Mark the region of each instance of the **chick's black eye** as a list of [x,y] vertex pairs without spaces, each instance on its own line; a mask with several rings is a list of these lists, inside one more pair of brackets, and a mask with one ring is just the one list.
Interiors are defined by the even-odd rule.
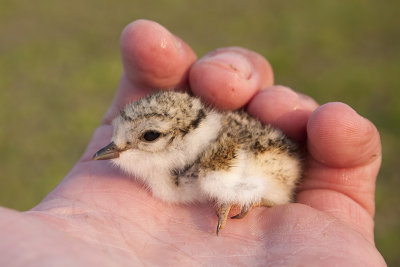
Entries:
[[151,141],[153,141],[160,137],[161,133],[156,131],[150,130],[148,131],[146,131],[143,135],[143,139],[150,142]]

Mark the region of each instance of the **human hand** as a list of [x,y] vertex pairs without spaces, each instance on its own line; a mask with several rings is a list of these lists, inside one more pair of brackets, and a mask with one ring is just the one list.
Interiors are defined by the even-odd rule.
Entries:
[[[379,134],[371,122],[361,117],[347,105],[339,103],[329,103],[319,107],[312,99],[281,86],[273,86],[272,68],[260,55],[241,48],[225,48],[214,51],[197,61],[194,53],[185,43],[154,22],[140,20],[128,25],[121,37],[121,47],[124,69],[116,96],[101,125],[96,131],[84,155],[59,185],[37,206],[30,211],[21,213],[5,209],[0,209],[0,247],[2,254],[0,266],[16,266],[34,264],[44,266],[62,262],[66,265],[177,265],[308,265],[384,266],[384,261],[374,245],[373,226],[375,181],[380,166],[381,151]],[[190,87],[193,93],[220,108],[231,109],[247,106],[248,112],[265,123],[270,123],[280,128],[290,136],[307,146],[308,152],[306,173],[297,195],[297,203],[269,208],[255,208],[244,220],[231,220],[219,237],[215,236],[216,210],[209,205],[169,205],[155,198],[138,182],[122,173],[107,162],[91,160],[92,154],[109,142],[112,132],[111,121],[124,104],[152,92],[156,88]]]

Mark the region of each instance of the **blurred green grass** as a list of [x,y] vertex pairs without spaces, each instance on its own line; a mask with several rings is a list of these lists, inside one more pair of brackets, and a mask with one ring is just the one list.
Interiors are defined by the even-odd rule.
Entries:
[[97,1],[91,0],[53,1],[1,0],[0,5],[0,178],[0,205],[24,211],[38,203],[65,175],[79,157],[110,102],[118,83],[121,70],[119,54],[119,35],[124,26],[135,19],[145,18],[157,21],[188,42],[200,56],[217,47],[236,45],[253,49],[268,58],[274,68],[277,84],[283,84],[315,98],[318,102],[341,101],[348,103],[361,114],[374,122],[380,131],[383,145],[383,163],[377,184],[376,243],[389,265],[400,266],[400,220],[398,167],[400,163],[398,137],[400,133],[400,30],[398,16],[400,1],[343,1],[280,1],[276,0],[260,1],[205,1],[162,0],[152,1]]

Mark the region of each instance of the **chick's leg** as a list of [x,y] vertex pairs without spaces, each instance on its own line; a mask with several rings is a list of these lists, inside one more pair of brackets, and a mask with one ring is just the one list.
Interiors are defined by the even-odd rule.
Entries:
[[253,207],[270,207],[275,205],[274,203],[268,200],[264,199],[261,200],[263,201],[255,203],[243,206],[241,209],[240,213],[230,218],[233,219],[241,219],[245,217],[250,211]]
[[245,217],[247,215],[254,205],[246,205],[242,207],[240,213],[230,218],[233,219],[241,219]]
[[262,199],[260,203],[259,202],[258,206],[267,207],[271,207],[276,205],[275,203],[267,199]]
[[218,235],[220,230],[224,228],[229,212],[231,208],[231,204],[223,204],[221,205],[220,205],[217,211],[218,221],[216,233]]

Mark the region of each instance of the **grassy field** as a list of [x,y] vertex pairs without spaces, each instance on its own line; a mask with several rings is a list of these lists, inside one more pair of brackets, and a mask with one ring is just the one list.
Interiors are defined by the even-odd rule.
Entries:
[[29,209],[41,200],[64,176],[80,156],[111,100],[118,83],[121,67],[119,55],[119,34],[125,25],[138,18],[152,19],[164,25],[189,43],[200,57],[216,47],[236,45],[247,47],[264,55],[274,67],[277,82],[314,97],[318,102],[343,101],[354,107],[359,113],[373,121],[380,131],[383,145],[383,164],[377,184],[376,244],[390,266],[400,266],[400,204],[400,179],[397,173],[400,163],[398,138],[400,134],[400,29],[398,16],[400,1],[393,0],[381,1],[316,1],[277,1],[238,1],[185,1],[181,0],[163,1],[101,1],[87,0],[55,1],[27,1],[1,0],[0,5],[0,138],[0,205],[20,210]]

